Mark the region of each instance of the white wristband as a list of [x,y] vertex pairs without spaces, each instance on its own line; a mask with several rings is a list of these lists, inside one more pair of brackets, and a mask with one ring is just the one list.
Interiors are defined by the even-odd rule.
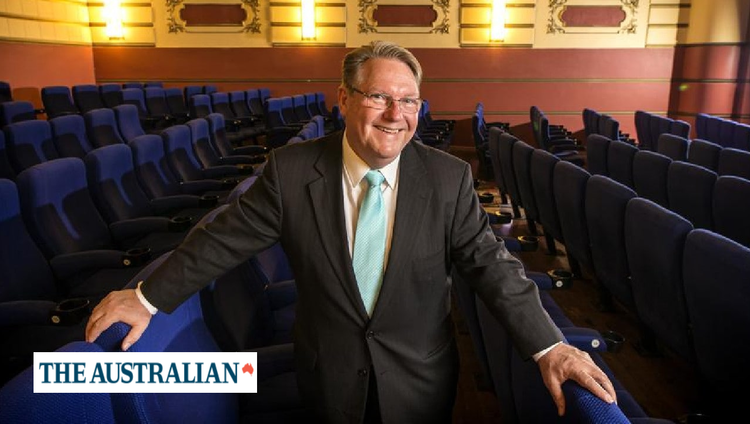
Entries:
[[538,352],[532,356],[535,362],[538,362],[539,359],[551,350],[562,342],[557,342],[551,346],[539,352]]

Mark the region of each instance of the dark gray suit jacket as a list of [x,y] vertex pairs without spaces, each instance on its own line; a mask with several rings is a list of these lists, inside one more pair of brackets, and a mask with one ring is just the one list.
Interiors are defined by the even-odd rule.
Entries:
[[401,155],[397,206],[390,254],[381,292],[371,320],[367,315],[357,287],[348,248],[344,219],[342,185],[342,133],[272,151],[262,177],[234,204],[204,228],[197,228],[142,287],[145,296],[159,309],[168,312],[220,274],[280,239],[295,274],[298,296],[294,334],[295,354],[300,394],[325,422],[342,423],[360,422],[364,410],[371,368],[376,375],[382,417],[384,423],[419,423],[450,422],[458,372],[458,359],[452,329],[449,270],[452,263],[509,330],[522,354],[529,356],[563,339],[541,306],[535,285],[524,277],[522,265],[495,239],[474,190],[469,164],[448,154],[412,141],[406,146]]

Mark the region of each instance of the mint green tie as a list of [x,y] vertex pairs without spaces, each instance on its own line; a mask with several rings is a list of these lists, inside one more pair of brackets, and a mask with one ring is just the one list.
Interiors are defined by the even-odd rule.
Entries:
[[375,306],[382,283],[384,263],[386,232],[386,215],[381,186],[385,178],[379,171],[371,170],[364,176],[369,185],[365,198],[360,208],[354,241],[353,258],[353,266],[360,294],[368,314],[371,316]]

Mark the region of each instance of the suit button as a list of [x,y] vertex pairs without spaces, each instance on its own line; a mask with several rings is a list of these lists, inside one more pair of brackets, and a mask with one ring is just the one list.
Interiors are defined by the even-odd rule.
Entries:
[[371,339],[375,337],[375,332],[370,330],[371,331],[367,331],[366,335],[366,339]]
[[368,370],[364,368],[358,370],[358,375],[363,377],[367,375],[368,374]]

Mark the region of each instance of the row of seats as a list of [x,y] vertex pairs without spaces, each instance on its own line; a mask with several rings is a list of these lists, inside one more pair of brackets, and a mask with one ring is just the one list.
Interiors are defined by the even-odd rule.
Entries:
[[696,132],[697,138],[709,141],[717,144],[723,147],[727,147],[750,151],[750,125],[736,122],[728,119],[703,113],[696,114]]
[[[482,102],[477,102],[472,118],[472,133],[477,157],[479,164],[479,169],[477,178],[484,180],[492,180],[494,175],[493,166],[489,151],[489,129],[495,127],[499,128],[503,131],[510,132],[510,125],[505,122],[490,122],[486,121],[484,111],[484,106]],[[498,185],[502,199],[502,203],[506,203],[506,192],[501,185]]]
[[[719,160],[719,173],[702,166],[699,153],[693,153],[691,162],[672,158],[657,152],[638,150],[628,145],[593,134],[589,139],[590,165],[589,171],[593,174],[605,175],[635,190],[639,195],[675,212],[689,220],[695,227],[715,231],[746,246],[750,246],[750,229],[744,216],[745,212],[750,205],[743,205],[750,192],[750,153],[732,148],[721,149]],[[675,137],[664,134],[660,143]],[[741,175],[732,172],[735,168],[745,172]],[[693,144],[700,141],[694,139]]]
[[610,116],[589,108],[583,108],[582,116],[584,127],[584,135],[587,139],[592,134],[598,134],[609,138],[615,140],[623,141],[631,144],[635,144],[635,140],[629,137],[630,135],[621,131],[619,121]]
[[583,166],[585,162],[585,156],[578,152],[585,149],[576,139],[572,137],[572,132],[560,125],[552,125],[544,112],[536,106],[531,106],[530,111],[530,119],[534,140],[538,147],[553,154],[563,160],[569,161]]
[[673,134],[685,138],[690,138],[691,124],[681,120],[677,120],[641,110],[637,110],[634,114],[634,119],[637,135],[637,144],[640,149],[646,150],[657,151],[658,149],[659,135],[666,133]]
[[[694,227],[686,218],[637,194],[630,188],[602,175],[592,175],[581,167],[556,159],[538,148],[531,153],[529,183],[533,186],[540,216],[550,215],[551,225],[544,227],[545,233],[550,232],[565,246],[571,269],[582,268],[595,277],[602,290],[602,301],[606,305],[612,298],[638,316],[646,328],[640,344],[644,352],[663,345],[698,366],[700,381],[706,383],[705,405],[696,405],[697,409],[706,408],[714,415],[721,416],[728,411],[737,411],[740,405],[728,390],[725,381],[735,368],[746,377],[749,369],[742,362],[747,348],[729,349],[717,342],[722,338],[731,339],[730,329],[744,327],[750,319],[747,309],[739,306],[750,293],[744,287],[731,290],[717,289],[725,284],[740,284],[747,271],[748,248],[720,234]],[[508,134],[497,134],[501,152],[510,149],[515,169],[524,168],[523,161],[516,161],[518,151],[523,156],[525,144]],[[733,177],[725,177],[732,182],[739,181],[750,187],[749,182]],[[690,333],[697,326],[701,328],[701,334]],[[710,333],[711,326],[716,326],[718,335]],[[724,359],[720,366],[714,362],[718,357]],[[517,185],[525,185],[519,178]]]

